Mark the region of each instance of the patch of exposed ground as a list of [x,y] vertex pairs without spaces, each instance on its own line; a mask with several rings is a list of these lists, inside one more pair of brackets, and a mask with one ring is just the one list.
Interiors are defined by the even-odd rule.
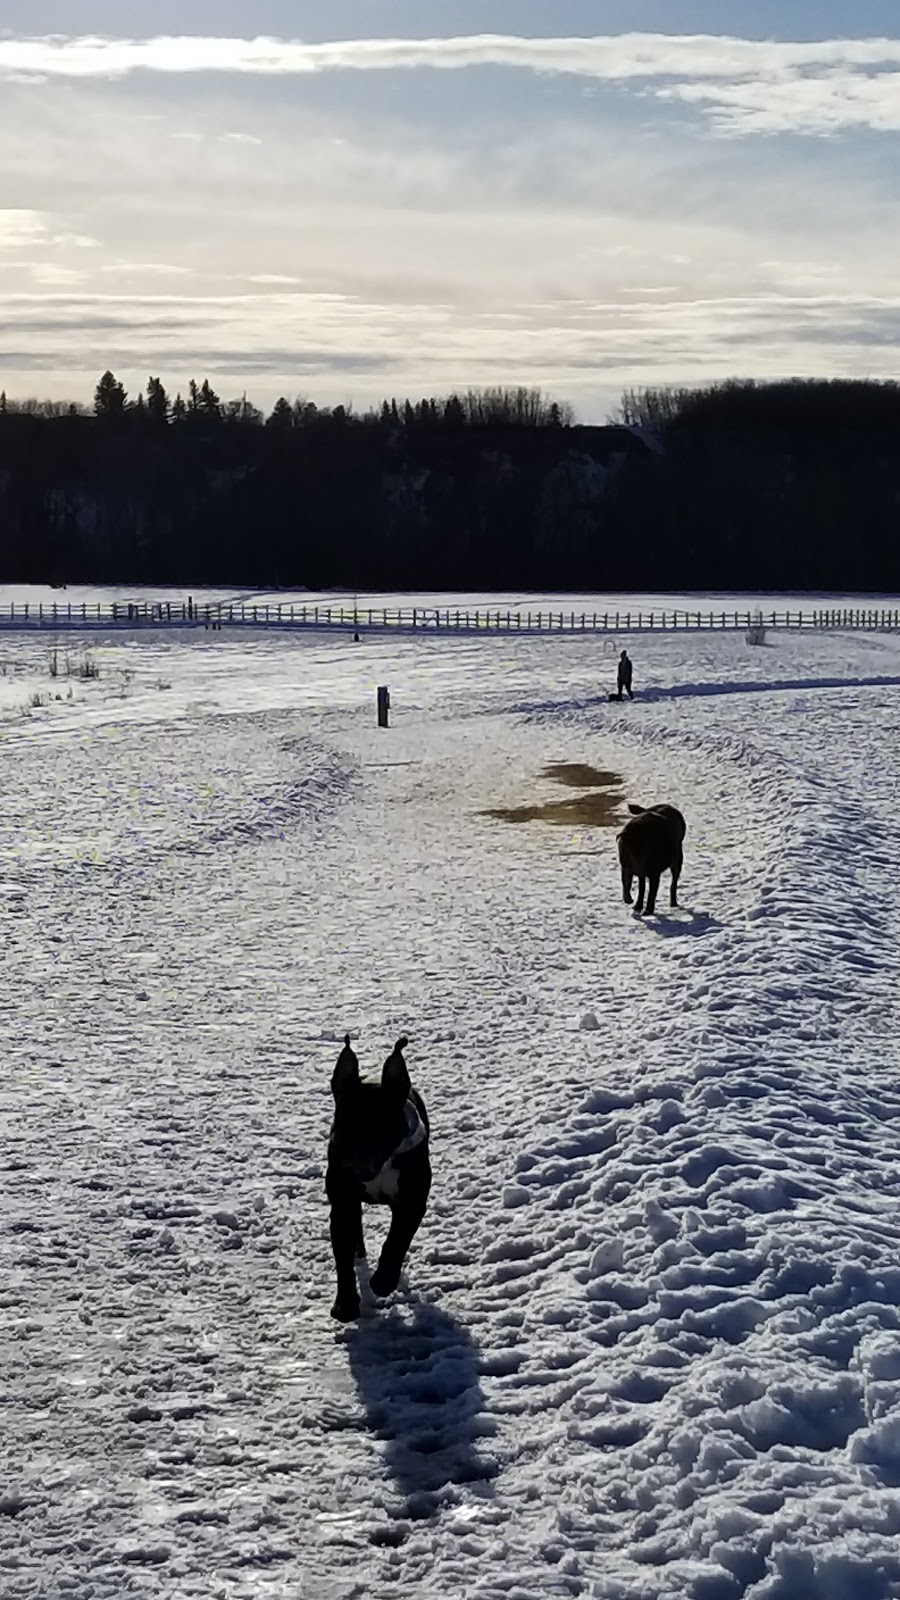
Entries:
[[566,800],[538,802],[511,807],[487,809],[480,814],[510,823],[525,823],[535,821],[556,825],[606,827],[616,826],[622,819],[619,810],[621,803],[620,789],[622,780],[619,774],[580,763],[557,763],[549,763],[543,770],[542,776],[564,785],[588,791]]
[[582,788],[606,788],[620,785],[622,781],[621,776],[614,772],[597,768],[585,763],[575,763],[553,762],[544,767],[542,775],[569,787]]

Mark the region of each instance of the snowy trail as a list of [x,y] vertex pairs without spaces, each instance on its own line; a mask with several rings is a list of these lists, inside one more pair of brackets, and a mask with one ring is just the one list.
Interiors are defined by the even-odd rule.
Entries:
[[[398,652],[270,642],[98,644],[105,670],[78,699],[4,722],[0,1017],[7,1044],[0,1157],[4,1432],[0,1572],[12,1600],[49,1596],[470,1595],[489,1600],[588,1595],[607,1600],[783,1600],[900,1595],[900,1282],[893,1187],[900,1113],[896,789],[897,640],[784,639],[762,659],[739,640],[658,638],[641,646],[646,703],[612,708],[596,692],[609,663],[579,642],[412,644]],[[370,1069],[401,1030],[434,1122],[434,1200],[409,1262],[407,1292],[351,1330],[335,1330],[322,1182],[332,1060],[347,1025]],[[482,810],[561,794],[540,772],[569,759],[621,772],[624,798],[674,798],[689,815],[683,911],[641,925],[619,903],[612,831],[500,824]],[[398,717],[388,737],[371,728],[370,684],[390,681]],[[761,693],[662,696],[668,684],[745,685],[754,672]],[[23,640],[17,661],[38,671],[39,647]],[[841,677],[842,689],[768,685]],[[124,660],[135,677],[110,694]]]

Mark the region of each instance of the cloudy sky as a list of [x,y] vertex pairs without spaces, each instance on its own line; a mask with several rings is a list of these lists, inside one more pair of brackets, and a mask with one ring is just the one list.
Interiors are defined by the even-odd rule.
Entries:
[[10,395],[86,399],[107,365],[134,391],[156,373],[174,390],[206,375],[225,398],[244,392],[266,406],[280,393],[354,405],[495,383],[532,385],[572,402],[582,420],[604,420],[624,387],[752,375],[900,375],[894,354],[900,320],[900,8],[894,0],[488,0],[153,0],[0,0],[0,384]]

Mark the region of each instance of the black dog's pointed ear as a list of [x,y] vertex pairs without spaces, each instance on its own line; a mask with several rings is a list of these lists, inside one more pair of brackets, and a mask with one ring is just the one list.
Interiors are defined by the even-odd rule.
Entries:
[[340,1053],[332,1076],[331,1085],[333,1095],[337,1098],[347,1090],[359,1083],[359,1066],[358,1059],[351,1047],[349,1034],[345,1034],[344,1045]]
[[646,808],[641,805],[633,803],[628,803],[628,809],[631,814],[638,815],[645,813]]
[[402,1052],[408,1043],[407,1036],[402,1036],[396,1043],[392,1052],[385,1061],[382,1074],[382,1088],[404,1099],[408,1096],[411,1085],[409,1074]]

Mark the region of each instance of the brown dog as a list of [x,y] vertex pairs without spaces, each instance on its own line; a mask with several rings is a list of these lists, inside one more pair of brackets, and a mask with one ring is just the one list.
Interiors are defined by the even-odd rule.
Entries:
[[662,804],[649,808],[629,803],[631,818],[617,837],[624,901],[631,905],[632,878],[638,877],[637,914],[643,914],[646,886],[646,915],[653,915],[661,874],[667,870],[671,871],[670,906],[677,907],[677,886],[683,863],[682,844],[687,830],[684,816],[674,806]]

